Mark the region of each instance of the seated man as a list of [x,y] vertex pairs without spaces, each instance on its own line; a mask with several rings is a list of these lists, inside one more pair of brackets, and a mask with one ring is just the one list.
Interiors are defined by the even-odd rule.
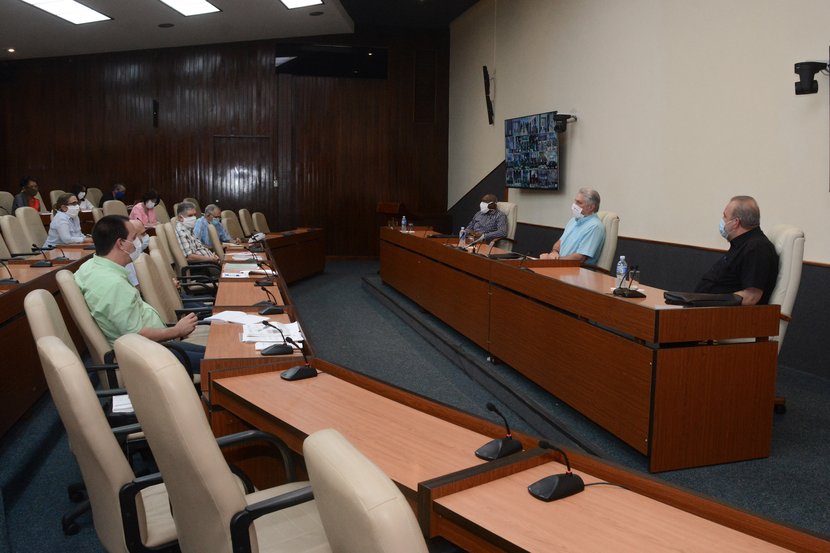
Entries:
[[482,199],[480,203],[480,210],[474,216],[466,228],[467,233],[476,236],[477,241],[487,243],[507,236],[507,219],[506,215],[497,209],[496,204],[498,200],[496,196],[492,194],[486,194]]
[[204,209],[204,216],[197,220],[193,229],[193,233],[206,247],[212,247],[212,243],[208,231],[208,225],[213,225],[217,232],[221,243],[239,243],[240,240],[231,238],[224,226],[221,222],[220,217],[221,212],[218,206],[211,204]]
[[600,195],[595,190],[588,188],[581,188],[577,194],[571,207],[573,218],[569,220],[560,239],[554,244],[550,253],[544,253],[540,255],[540,259],[555,259],[578,260],[584,264],[596,264],[605,240],[605,227],[597,215],[600,204]]
[[[140,252],[140,243],[136,236],[136,229],[125,216],[111,215],[100,219],[93,228],[92,236],[96,254],[84,263],[73,276],[83,294],[91,314],[110,344],[122,335],[136,333],[158,342],[162,342],[187,337],[194,331],[197,321],[196,314],[185,315],[174,327],[167,327],[155,309],[141,299],[139,292],[129,281],[126,267]],[[187,353],[193,373],[197,375],[205,347],[185,342],[177,342],[177,346]]]
[[719,230],[722,237],[730,242],[730,247],[726,254],[702,277],[695,291],[706,293],[733,293],[741,297],[741,305],[767,304],[777,279],[779,259],[773,245],[760,229],[760,211],[756,200],[749,196],[735,196],[729,202],[723,212]]
[[104,202],[111,200],[118,200],[126,203],[126,185],[119,183],[113,185],[111,190],[103,194],[103,195],[100,201],[100,207],[103,207]]
[[175,229],[177,238],[186,259],[190,263],[209,262],[216,263],[220,262],[218,256],[205,246],[193,233],[196,222],[196,210],[194,205],[188,202],[181,202],[177,208]]

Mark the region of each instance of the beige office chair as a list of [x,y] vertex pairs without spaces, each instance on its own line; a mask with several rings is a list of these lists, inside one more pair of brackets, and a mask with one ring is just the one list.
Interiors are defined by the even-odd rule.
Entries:
[[188,202],[194,205],[197,213],[203,213],[203,211],[198,200],[196,198],[190,197],[186,197],[181,201],[186,202]]
[[495,242],[495,246],[508,251],[512,251],[517,223],[517,214],[518,208],[517,204],[509,202],[497,202],[496,207],[500,212],[504,213],[507,219],[507,234],[506,239],[500,239]]
[[103,211],[102,209],[98,207],[94,207],[92,210],[92,215],[94,223],[97,223],[104,215]]
[[598,256],[596,266],[609,274],[615,257],[618,239],[619,218],[616,213],[604,211],[600,211],[596,213],[602,222],[605,228],[605,239],[602,250]]
[[102,207],[103,209],[103,213],[105,216],[112,215],[121,215],[127,217],[129,216],[129,214],[125,203],[119,200],[107,200]]
[[13,211],[14,195],[7,191],[0,191],[0,216],[5,215],[13,215]]
[[[165,482],[170,500],[182,551],[205,553],[227,553],[243,551],[330,551],[320,519],[313,500],[274,512],[289,497],[312,498],[307,482],[295,482],[245,495],[239,489],[230,470],[217,445],[198,396],[182,367],[173,355],[158,344],[134,334],[121,337],[115,343],[115,348],[133,405]],[[290,454],[283,445],[281,449],[286,464],[290,466]],[[267,510],[263,508],[269,499],[278,505]]]
[[[0,259],[10,259],[12,256],[7,246],[5,241],[0,233]],[[3,269],[4,273],[9,271],[7,269]],[[8,278],[14,278],[10,273]],[[1,278],[5,278],[7,277],[0,277]]]
[[171,221],[174,225],[177,217],[177,212],[178,208],[181,203],[182,202],[177,202],[173,204]]
[[315,500],[329,543],[333,551],[345,553],[427,553],[428,549],[416,518],[409,504],[394,482],[379,468],[359,451],[338,432],[329,428],[312,433],[303,443],[303,453],[314,492]]
[[264,213],[262,212],[253,212],[252,216],[254,228],[256,232],[269,233],[271,231]]
[[50,191],[49,195],[50,199],[50,203],[53,207],[54,206],[60,196],[66,193],[65,191],[58,189]]
[[244,239],[245,235],[236,214],[230,210],[223,210],[221,213],[221,221],[231,238],[236,239]]
[[[217,281],[220,271],[216,265],[209,263],[188,263],[171,221],[156,228],[157,235],[163,233],[170,251],[172,257],[175,274],[189,293],[216,295]],[[209,274],[199,274],[205,271]]]
[[[32,243],[25,232],[21,221],[12,215],[0,216],[0,231],[5,240],[6,244],[12,255],[32,255]],[[37,212],[31,208],[18,208],[21,209],[28,209],[32,211],[36,214]]]
[[39,212],[33,208],[29,207],[20,207],[15,211],[15,215],[20,223],[26,240],[29,246],[27,251],[32,252],[32,245],[42,247],[46,241],[48,235],[40,216]]
[[177,278],[173,267],[172,254],[170,253],[166,243],[166,234],[158,229],[156,235],[150,237],[148,248],[151,254],[154,251],[158,251],[163,258],[165,263],[167,272],[170,278]]
[[256,232],[254,226],[253,220],[250,211],[244,208],[239,210],[239,221],[241,225],[243,232],[245,236],[252,236]]
[[[179,549],[164,548],[168,543],[175,545],[176,531],[170,510],[166,489],[158,477],[144,477],[138,482],[109,425],[85,370],[75,352],[56,336],[43,336],[37,340],[37,348],[51,395],[67,432],[72,452],[78,462],[91,505],[95,531],[105,550],[111,553],[124,553],[149,550],[143,547],[171,553]],[[122,511],[122,505],[128,505],[127,511]]]
[[170,221],[170,217],[167,211],[166,206],[163,201],[164,200],[159,199],[159,203],[153,208],[156,215],[157,220],[159,224],[166,223]]
[[101,199],[103,196],[101,189],[96,187],[88,187],[86,190],[86,199],[95,207],[101,207],[100,204]]
[[225,256],[224,247],[219,236],[219,234],[216,229],[212,224],[208,224],[208,232],[211,242],[211,247],[215,254],[219,257],[220,263],[224,263]]

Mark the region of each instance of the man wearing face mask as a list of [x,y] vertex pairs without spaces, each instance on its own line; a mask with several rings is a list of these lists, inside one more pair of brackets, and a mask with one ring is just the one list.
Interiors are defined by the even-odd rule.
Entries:
[[112,200],[118,200],[126,203],[126,189],[125,184],[117,183],[113,185],[111,190],[103,195],[100,201],[100,205],[103,206],[105,201]]
[[507,220],[506,215],[497,209],[496,204],[498,200],[496,196],[492,194],[487,194],[481,198],[480,209],[474,216],[466,228],[467,232],[477,236],[476,240],[479,242],[487,243],[507,236]]
[[540,259],[555,259],[578,260],[582,263],[595,265],[604,244],[605,236],[605,227],[597,215],[600,204],[600,194],[591,188],[581,188],[577,194],[571,207],[573,216],[567,224],[561,237],[554,245],[550,253],[544,253],[540,255]]
[[[93,318],[111,344],[120,336],[131,333],[136,333],[158,342],[187,338],[196,328],[197,316],[191,313],[185,316],[172,327],[167,327],[155,309],[141,299],[139,292],[129,281],[126,266],[140,254],[140,241],[137,237],[136,229],[125,216],[109,215],[99,220],[93,228],[92,236],[95,247],[95,255],[81,266],[74,276]],[[200,361],[204,354],[204,347],[184,342],[177,342],[178,347],[186,351],[194,374],[198,373]]]
[[129,217],[132,220],[137,220],[141,222],[145,228],[152,228],[156,226],[158,222],[154,207],[158,204],[159,198],[156,190],[149,190],[143,194],[141,202],[135,204],[130,212]]
[[193,231],[196,221],[196,209],[194,205],[188,202],[181,202],[177,208],[177,219],[175,227],[177,238],[187,261],[191,263],[206,262],[219,263],[219,258],[198,239],[194,236]]
[[773,245],[760,229],[760,211],[756,200],[749,196],[734,196],[726,206],[719,224],[719,231],[722,237],[730,242],[730,248],[701,279],[695,291],[706,293],[733,293],[741,298],[741,305],[767,304],[776,282],[778,271],[778,256]]
[[212,246],[208,229],[208,225],[213,225],[216,230],[221,242],[226,243],[234,242],[239,244],[240,240],[231,238],[227,231],[221,222],[220,217],[221,212],[219,207],[214,204],[209,204],[204,211],[204,216],[199,218],[194,226],[193,233],[205,246],[210,247]]
[[17,208],[26,206],[31,207],[40,212],[41,210],[41,203],[36,196],[38,192],[38,183],[31,177],[23,177],[20,182],[20,191],[14,198],[11,214],[14,214]]
[[58,245],[75,244],[90,242],[91,238],[85,236],[81,230],[79,218],[80,208],[78,200],[75,195],[67,193],[60,196],[55,202],[53,212],[53,217],[49,228],[48,235],[43,247],[48,248]]

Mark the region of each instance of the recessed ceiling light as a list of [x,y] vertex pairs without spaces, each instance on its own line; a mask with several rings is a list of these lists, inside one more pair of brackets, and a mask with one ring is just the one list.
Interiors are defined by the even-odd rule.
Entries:
[[185,16],[192,16],[221,11],[215,6],[205,0],[160,0],[165,4],[169,6],[180,13]]
[[76,24],[81,24],[99,21],[110,20],[111,18],[107,16],[73,0],[21,0],[27,3],[49,13]]
[[324,4],[322,0],[280,0],[288,9],[294,9],[316,5]]

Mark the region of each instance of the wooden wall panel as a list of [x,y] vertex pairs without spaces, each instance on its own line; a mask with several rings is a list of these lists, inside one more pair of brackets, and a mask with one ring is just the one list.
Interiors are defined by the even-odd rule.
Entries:
[[[51,189],[67,189],[77,182],[106,189],[117,181],[127,184],[129,201],[151,188],[157,189],[170,207],[184,196],[196,196],[203,205],[217,200],[224,209],[250,208],[265,211],[273,230],[302,226],[326,227],[328,255],[377,255],[376,205],[380,201],[402,201],[412,212],[443,212],[446,206],[448,71],[448,34],[415,35],[374,33],[370,36],[325,37],[314,41],[384,47],[389,51],[388,79],[370,79],[276,76],[274,69],[275,41],[268,41],[0,63],[0,168],[6,189],[16,194],[19,177],[29,173],[38,179],[44,198]],[[231,167],[234,148],[243,148],[235,179],[217,179]],[[153,126],[153,99],[159,102],[158,128]],[[255,141],[256,147],[240,146]]]

